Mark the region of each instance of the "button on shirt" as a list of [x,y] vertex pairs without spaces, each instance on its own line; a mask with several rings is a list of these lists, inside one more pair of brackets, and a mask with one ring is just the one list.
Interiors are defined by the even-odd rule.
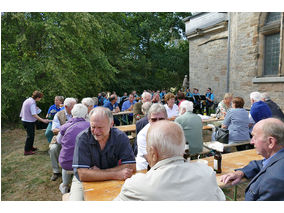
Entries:
[[135,163],[135,157],[128,138],[125,133],[115,128],[110,128],[110,135],[108,140],[103,150],[101,150],[99,142],[95,139],[91,132],[91,128],[89,128],[82,132],[77,136],[72,167],[73,167],[75,174],[79,181],[77,170],[79,168],[90,168],[95,166],[101,169],[106,169],[113,168],[122,164],[130,164]]

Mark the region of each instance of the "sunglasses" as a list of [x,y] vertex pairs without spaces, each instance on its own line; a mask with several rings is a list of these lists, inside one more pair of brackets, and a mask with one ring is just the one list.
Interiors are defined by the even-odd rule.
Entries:
[[159,120],[165,120],[165,118],[151,118],[151,121],[154,122],[155,122]]

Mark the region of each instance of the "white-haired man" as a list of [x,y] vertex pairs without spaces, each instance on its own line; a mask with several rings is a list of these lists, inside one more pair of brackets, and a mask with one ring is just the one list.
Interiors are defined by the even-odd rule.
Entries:
[[164,120],[168,118],[166,109],[162,104],[156,103],[154,104],[152,104],[149,110],[148,115],[148,119],[149,123],[138,133],[137,138],[137,149],[136,166],[136,170],[138,171],[147,169],[148,165],[148,163],[145,156],[147,155],[146,146],[146,138],[147,132],[150,126],[150,125],[159,120]]
[[191,155],[197,154],[201,152],[202,152],[203,148],[202,127],[202,122],[201,118],[197,115],[192,113],[193,109],[193,103],[190,101],[185,100],[180,103],[179,108],[179,115],[175,120],[175,122],[181,125],[183,129],[186,141],[186,142],[189,146],[189,150]]
[[52,130],[54,134],[54,136],[49,146],[49,151],[53,172],[53,176],[52,174],[51,180],[54,181],[61,175],[60,169],[58,164],[58,160],[61,148],[61,145],[57,143],[57,135],[59,132],[59,128],[64,124],[70,119],[72,118],[71,110],[76,103],[76,99],[74,98],[66,98],[64,101],[64,110],[62,110],[56,113],[53,120],[52,125]]
[[[83,104],[88,108],[88,115],[90,112],[94,107],[95,103],[93,99],[89,97],[85,98],[83,98],[81,102]],[[89,117],[87,114],[86,120],[89,121]]]
[[261,120],[263,119],[270,118],[272,115],[271,111],[269,107],[266,103],[262,101],[262,97],[261,93],[257,92],[253,92],[250,94],[250,98],[251,104],[252,105],[250,110],[250,114],[254,121],[256,123]]
[[283,112],[279,106],[273,101],[271,99],[267,92],[263,92],[265,93],[262,93],[262,101],[264,101],[269,107],[271,111],[272,115],[272,117],[278,118],[283,121],[284,121],[284,116]]
[[203,163],[189,163],[184,161],[183,157],[185,142],[183,130],[179,125],[171,121],[163,121],[159,121],[151,125],[147,133],[147,160],[151,168],[146,174],[138,173],[126,180],[119,195],[118,195],[115,200],[130,201],[180,201],[184,200],[188,201],[215,200],[213,201],[225,200],[225,196],[221,189],[218,187],[214,170]]
[[76,139],[77,135],[82,131],[86,129],[90,126],[89,122],[85,120],[88,113],[88,108],[83,104],[75,104],[72,110],[71,109],[72,118],[68,120],[65,124],[60,127],[60,131],[57,137],[57,141],[61,144],[61,149],[59,157],[59,162],[62,168],[62,182],[59,187],[60,190],[62,194],[68,193],[69,185],[70,184],[72,175],[69,171],[73,171],[72,166],[73,157]]
[[90,113],[90,127],[78,135],[76,139],[76,143],[75,147],[72,167],[73,167],[75,174],[75,181],[73,177],[71,189],[71,200],[83,200],[83,193],[82,188],[78,187],[78,182],[89,181],[118,180],[124,180],[132,176],[132,173],[135,172],[135,158],[127,135],[123,132],[116,128],[112,128],[113,124],[113,117],[112,113],[108,108],[102,107],[95,107]]
[[277,201],[284,200],[284,130],[284,123],[278,119],[274,118],[260,120],[254,127],[252,133],[253,137],[251,143],[255,148],[257,154],[262,155],[265,159],[256,161],[252,161],[246,166],[231,173],[222,176],[220,180],[226,184],[234,185],[240,182],[243,177],[251,179],[245,191],[245,201]]
[[147,102],[151,102],[151,94],[148,92],[143,92],[143,94],[141,96],[141,101],[134,104],[133,109],[133,114],[134,114],[133,118],[133,122],[134,124],[139,120],[143,118],[142,105],[142,104]]

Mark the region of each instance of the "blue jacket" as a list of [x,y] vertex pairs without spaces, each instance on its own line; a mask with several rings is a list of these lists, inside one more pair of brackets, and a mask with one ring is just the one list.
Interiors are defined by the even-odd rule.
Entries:
[[258,101],[253,104],[251,108],[250,113],[256,124],[260,120],[272,117],[272,115],[271,111],[269,107],[266,103],[262,101]]
[[243,171],[247,178],[252,178],[246,189],[245,194],[245,201],[261,201],[265,200],[270,201],[277,201],[284,200],[284,148],[276,154],[276,155],[272,157],[268,163],[263,168],[262,163],[263,160],[256,161],[252,161],[245,167],[239,170]]

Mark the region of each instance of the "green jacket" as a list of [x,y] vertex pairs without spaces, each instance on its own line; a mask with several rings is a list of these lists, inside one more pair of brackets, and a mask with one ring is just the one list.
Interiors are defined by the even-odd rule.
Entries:
[[185,136],[187,143],[188,141],[190,154],[196,154],[202,152],[203,148],[202,128],[203,127],[201,118],[197,115],[190,112],[185,112],[183,115],[179,116],[175,119],[175,122],[180,124],[182,126]]

